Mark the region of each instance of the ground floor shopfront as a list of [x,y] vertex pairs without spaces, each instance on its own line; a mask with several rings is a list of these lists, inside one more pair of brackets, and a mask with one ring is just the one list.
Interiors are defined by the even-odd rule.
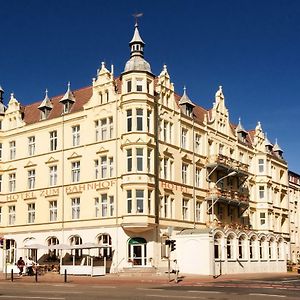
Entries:
[[[5,246],[0,250],[1,270],[5,271],[8,266],[13,266],[21,255],[25,261],[30,257],[40,263],[48,262],[51,264],[55,259],[59,262],[61,257],[76,264],[83,265],[91,264],[91,256],[95,263],[101,263],[105,257],[106,265],[106,271],[111,273],[122,272],[128,268],[152,268],[162,271],[166,271],[168,267],[168,248],[165,244],[166,239],[172,239],[176,241],[176,249],[170,253],[171,267],[176,259],[180,272],[185,273],[211,275],[217,276],[221,274],[262,272],[286,272],[286,255],[288,251],[288,245],[282,237],[269,234],[260,234],[255,232],[231,231],[219,229],[181,230],[175,230],[171,233],[165,228],[153,228],[147,231],[139,232],[132,232],[120,227],[92,228],[85,228],[73,230],[66,230],[29,233],[8,234],[4,236]],[[88,245],[92,243],[100,246],[97,248],[80,249],[79,245]]]

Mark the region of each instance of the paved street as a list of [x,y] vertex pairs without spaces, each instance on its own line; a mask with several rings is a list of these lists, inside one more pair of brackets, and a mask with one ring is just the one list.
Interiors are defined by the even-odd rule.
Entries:
[[182,281],[177,284],[173,281],[168,284],[166,276],[149,276],[145,275],[127,276],[110,276],[93,278],[89,277],[68,277],[68,283],[63,283],[63,277],[57,275],[43,276],[39,278],[39,282],[35,283],[33,277],[29,277],[15,278],[14,282],[5,279],[0,280],[0,299],[23,299],[60,300],[83,299],[87,300],[102,299],[205,299],[213,300],[216,299],[224,300],[228,299],[256,299],[260,300],[281,298],[286,299],[299,299],[300,291],[300,276],[293,274],[281,274],[271,275],[267,274],[249,275],[222,276],[214,280],[210,277],[192,276],[183,276]]

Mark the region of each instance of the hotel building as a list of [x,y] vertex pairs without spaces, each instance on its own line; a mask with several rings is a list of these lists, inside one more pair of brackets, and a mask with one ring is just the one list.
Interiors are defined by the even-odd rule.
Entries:
[[222,267],[223,273],[275,271],[283,271],[290,254],[290,238],[294,239],[290,232],[289,207],[288,167],[278,143],[271,144],[259,123],[254,130],[245,130],[241,121],[236,125],[230,122],[222,86],[217,89],[211,110],[206,110],[192,102],[185,89],[182,95],[176,93],[166,66],[157,77],[153,74],[150,65],[144,58],[144,44],[136,24],[130,46],[130,56],[122,73],[118,77],[102,63],[91,86],[72,91],[69,83],[66,93],[52,98],[46,92],[44,100],[24,106],[11,94],[7,107],[3,103],[3,90],[0,88],[0,153],[1,157],[0,168],[0,223],[3,240],[1,255],[1,269],[6,264],[14,264],[19,256],[32,256],[37,260],[49,250],[23,248],[36,243],[47,246],[58,244],[77,245],[91,242],[109,247],[91,252],[108,258],[110,272],[120,272],[130,268],[151,268],[157,270],[166,270],[169,251],[166,240],[171,239],[176,241],[176,250],[171,253],[172,259],[177,258],[180,270],[188,273],[215,274]]

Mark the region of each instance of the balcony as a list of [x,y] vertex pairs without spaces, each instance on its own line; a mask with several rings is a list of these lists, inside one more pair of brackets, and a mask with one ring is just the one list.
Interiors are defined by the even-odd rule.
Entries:
[[236,206],[240,206],[244,208],[248,207],[249,205],[249,193],[245,191],[244,192],[234,191],[225,190],[213,188],[207,193],[206,198],[207,201],[219,202]]
[[153,216],[141,215],[126,215],[122,217],[121,225],[124,230],[136,233],[139,233],[151,230],[156,227],[155,219]]
[[212,155],[207,158],[206,165],[207,168],[215,168],[221,170],[232,170],[236,171],[240,174],[248,175],[249,165],[241,162],[234,159],[221,154],[217,154],[219,155]]

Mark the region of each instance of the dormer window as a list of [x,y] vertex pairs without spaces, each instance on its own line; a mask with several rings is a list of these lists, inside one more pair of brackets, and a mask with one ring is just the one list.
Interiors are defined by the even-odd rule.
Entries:
[[71,90],[70,89],[70,81],[68,84],[68,88],[65,94],[61,100],[59,102],[63,104],[63,114],[69,113],[72,107],[73,103],[75,103],[76,100]]
[[192,107],[187,105],[186,108],[186,115],[190,117],[192,117],[193,108]]
[[63,111],[64,115],[65,113],[69,113],[72,105],[70,102],[65,102],[63,107]]
[[43,109],[42,111],[41,109],[40,120],[44,120],[47,119],[50,113],[50,110],[48,109]]

